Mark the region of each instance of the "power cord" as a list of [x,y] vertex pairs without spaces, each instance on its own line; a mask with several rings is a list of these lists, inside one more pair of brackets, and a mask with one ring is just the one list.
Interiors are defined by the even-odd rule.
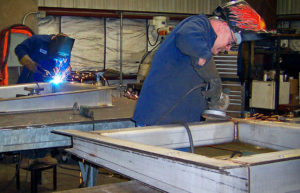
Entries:
[[194,147],[192,135],[191,131],[187,123],[185,122],[180,122],[176,124],[178,124],[183,125],[185,128],[188,135],[190,146],[190,153],[194,153]]

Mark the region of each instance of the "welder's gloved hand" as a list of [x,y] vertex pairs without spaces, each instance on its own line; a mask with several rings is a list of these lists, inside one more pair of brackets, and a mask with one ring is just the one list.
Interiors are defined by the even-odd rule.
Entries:
[[32,72],[36,72],[37,70],[37,63],[32,60],[29,55],[25,54],[27,55],[25,55],[20,59],[20,63],[27,68]]
[[215,78],[208,81],[209,85],[209,86],[207,91],[202,91],[203,96],[205,96],[205,98],[210,100],[210,103],[216,103],[218,102],[220,98],[222,93],[222,89],[221,80],[220,78]]
[[229,95],[222,92],[220,97],[218,101],[216,102],[214,102],[210,101],[208,106],[210,110],[217,110],[226,111],[229,105],[230,101]]
[[207,100],[209,99],[211,103],[216,103],[220,98],[222,91],[221,79],[217,70],[216,71],[216,66],[214,62],[213,58],[212,58],[202,66],[199,66],[198,63],[199,59],[197,58],[191,58],[192,64],[193,65],[195,70],[198,74],[205,82],[209,84],[208,90],[202,92],[205,97]]

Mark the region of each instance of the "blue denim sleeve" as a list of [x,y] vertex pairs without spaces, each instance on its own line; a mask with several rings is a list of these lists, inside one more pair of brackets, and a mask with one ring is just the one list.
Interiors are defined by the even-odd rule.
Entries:
[[25,55],[30,53],[33,46],[32,45],[34,40],[33,38],[35,37],[30,37],[32,38],[29,38],[25,40],[21,43],[15,48],[15,53],[17,56],[19,60]]
[[211,49],[208,42],[208,35],[209,37],[208,29],[210,24],[206,21],[202,19],[198,18],[192,18],[194,19],[188,21],[181,26],[181,27],[176,33],[175,42],[176,40],[176,47],[184,54],[190,56],[194,58],[202,58],[206,59],[206,62],[210,60],[212,56]]

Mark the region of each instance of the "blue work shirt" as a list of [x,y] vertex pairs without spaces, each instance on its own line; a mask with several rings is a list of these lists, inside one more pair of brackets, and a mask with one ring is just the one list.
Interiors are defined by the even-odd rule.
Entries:
[[[55,63],[54,60],[49,58],[48,55],[48,50],[49,44],[53,35],[33,35],[33,36],[25,40],[15,48],[15,52],[19,60],[25,55],[27,54],[34,61],[50,72],[53,72],[53,68],[55,67]],[[31,72],[28,68],[24,66],[21,74],[18,80],[18,83],[40,82],[44,82],[44,79],[41,73],[38,72],[36,73]]]
[[216,35],[208,19],[205,15],[197,15],[185,19],[177,25],[160,46],[154,56],[150,70],[144,83],[138,100],[134,114],[133,119],[137,124],[148,125],[166,124],[182,122],[195,122],[201,120],[201,114],[206,107],[206,101],[201,93],[201,89],[192,89],[204,82],[193,68],[201,68],[198,64],[199,58],[204,58],[208,62],[212,56],[211,49],[216,39]]

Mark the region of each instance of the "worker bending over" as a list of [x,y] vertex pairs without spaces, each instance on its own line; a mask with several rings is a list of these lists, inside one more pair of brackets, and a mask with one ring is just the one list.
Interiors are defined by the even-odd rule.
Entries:
[[[209,18],[204,15],[196,15],[185,19],[177,25],[160,46],[154,56],[150,70],[144,82],[134,114],[133,119],[138,126],[143,126],[165,124],[184,122],[182,123],[200,121],[202,112],[207,108],[207,101],[209,101],[209,109],[222,108],[223,103],[219,101],[222,91],[221,80],[215,66],[212,56],[225,51],[229,51],[233,45],[241,43],[244,32],[252,32],[265,31],[265,23],[257,13],[251,8],[247,2],[240,0],[229,2],[223,6],[216,9],[214,17]],[[209,83],[209,90],[203,90],[203,83]]]

